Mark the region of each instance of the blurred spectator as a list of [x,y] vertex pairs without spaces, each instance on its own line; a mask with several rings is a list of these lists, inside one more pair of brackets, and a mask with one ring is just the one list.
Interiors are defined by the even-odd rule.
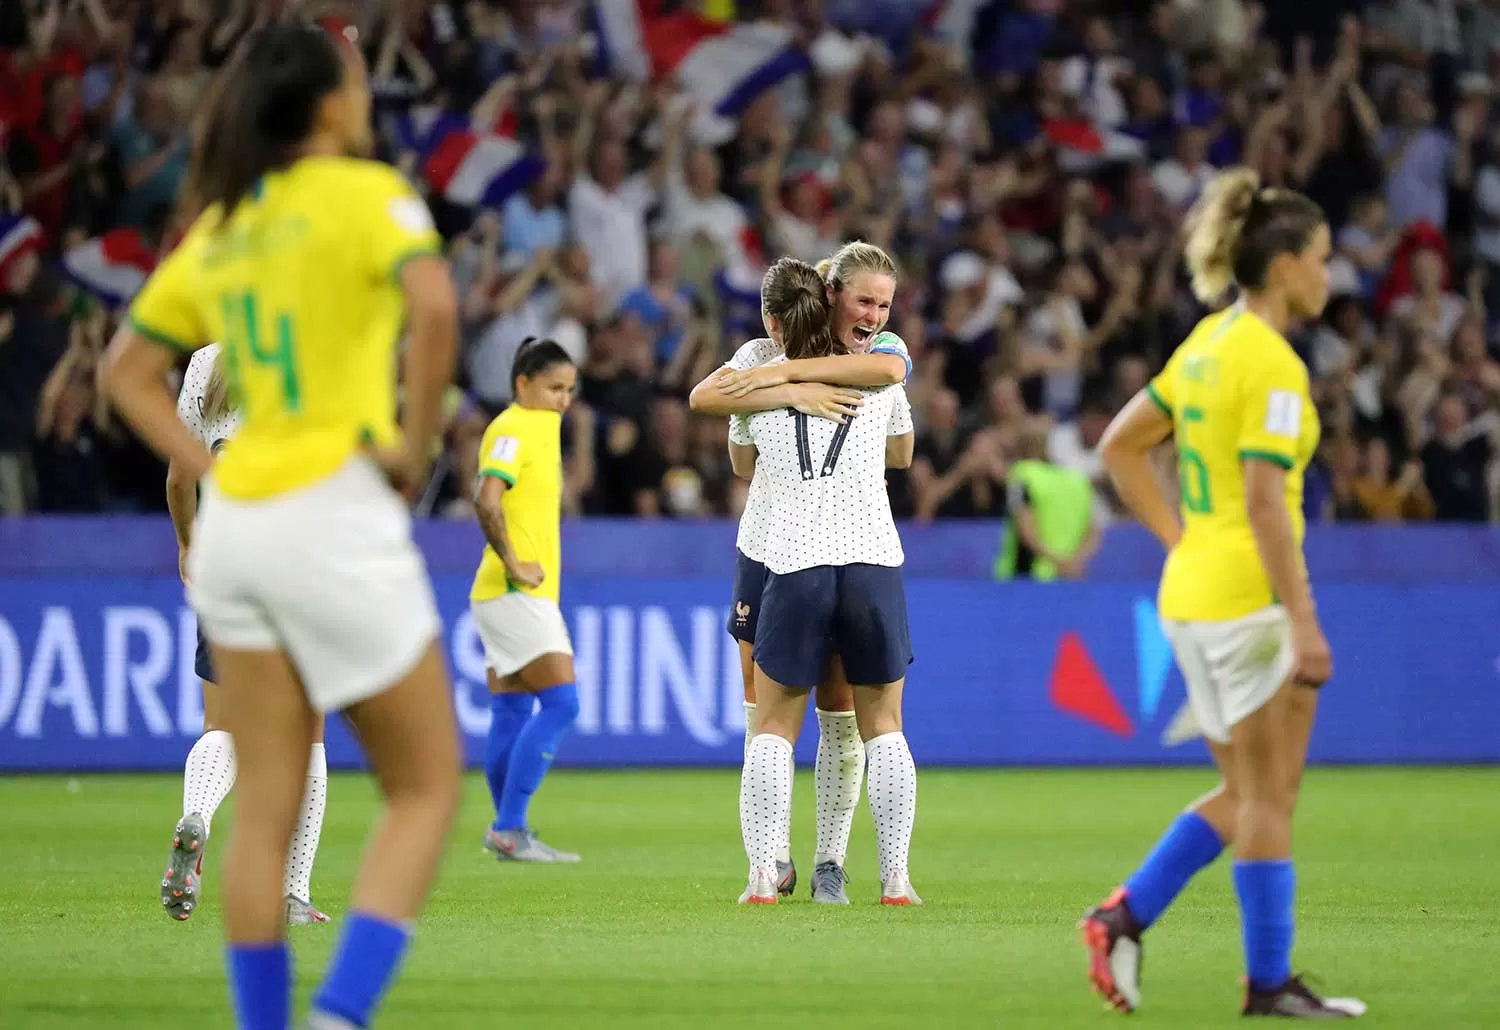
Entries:
[[1423,481],[1423,471],[1419,463],[1409,460],[1397,473],[1393,466],[1389,447],[1383,439],[1375,437],[1365,447],[1363,473],[1354,481],[1354,491],[1364,517],[1374,521],[1387,522],[1430,519],[1433,515],[1433,503]]
[[1466,406],[1462,398],[1450,393],[1439,400],[1435,406],[1433,438],[1422,448],[1421,461],[1426,486],[1434,504],[1434,517],[1440,521],[1487,521],[1491,516],[1488,483],[1488,469],[1495,452],[1492,437],[1470,426]]

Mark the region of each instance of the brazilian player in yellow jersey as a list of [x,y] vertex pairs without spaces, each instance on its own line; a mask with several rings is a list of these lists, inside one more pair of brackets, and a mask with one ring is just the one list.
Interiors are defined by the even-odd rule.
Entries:
[[[1086,913],[1082,925],[1091,982],[1112,1006],[1127,1013],[1141,1006],[1142,937],[1196,873],[1232,848],[1247,976],[1243,1015],[1307,1019],[1354,1018],[1366,1010],[1358,999],[1321,998],[1291,972],[1296,881],[1291,848],[1291,828],[1320,686],[1331,676],[1331,655],[1319,625],[1303,558],[1302,480],[1320,434],[1305,367],[1284,336],[1293,321],[1319,317],[1327,300],[1330,232],[1320,207],[1295,191],[1262,188],[1255,171],[1233,168],[1214,179],[1188,217],[1187,260],[1201,301],[1214,304],[1233,284],[1240,294],[1233,305],[1206,318],[1172,356],[1163,372],[1115,418],[1100,444],[1103,458],[1126,503],[1168,550],[1159,596],[1160,617],[1188,689],[1189,706],[1222,774],[1221,784],[1176,818],[1145,861],[1108,900]],[[1148,453],[1170,435],[1175,439],[1180,499],[1175,509],[1159,488]]]
[[518,349],[512,367],[513,403],[490,424],[480,444],[475,508],[487,543],[470,594],[472,618],[485,650],[493,714],[485,754],[485,769],[497,816],[484,835],[484,846],[501,861],[578,862],[579,856],[545,844],[531,830],[528,820],[529,805],[579,712],[570,637],[558,603],[561,566],[560,520],[564,481],[561,447],[562,416],[571,404],[578,372],[565,350],[553,340],[529,338]]
[[[311,26],[286,22],[249,36],[215,83],[198,132],[187,193],[196,218],[181,244],[145,285],[109,354],[109,391],[124,416],[192,481],[205,477],[187,570],[189,596],[210,643],[224,693],[223,716],[237,751],[239,799],[223,874],[231,994],[241,1030],[282,1030],[290,1025],[290,959],[284,938],[282,871],[296,819],[317,713],[342,709],[356,728],[385,796],[385,811],[372,839],[329,973],[313,999],[312,1027],[365,1027],[394,976],[445,846],[458,801],[460,754],[436,608],[404,498],[424,477],[455,355],[458,305],[425,205],[391,168],[351,156],[368,151],[370,99],[363,60],[353,42]],[[163,378],[179,352],[219,341],[241,428],[216,461],[178,420]],[[407,329],[405,425],[396,423],[394,367],[402,324]]]

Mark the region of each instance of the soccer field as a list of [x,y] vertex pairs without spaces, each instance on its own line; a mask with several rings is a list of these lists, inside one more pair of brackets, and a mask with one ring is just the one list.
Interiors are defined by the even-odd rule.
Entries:
[[[563,772],[549,778],[533,811],[548,840],[585,854],[582,866],[499,866],[480,851],[489,803],[482,780],[470,776],[460,825],[404,974],[377,1024],[381,1028],[750,1028],[923,1027],[1050,1028],[1108,1025],[1124,1018],[1104,1012],[1087,989],[1075,920],[1133,867],[1173,812],[1212,781],[1206,771],[938,771],[921,772],[912,879],[927,904],[915,909],[880,908],[870,817],[862,805],[850,853],[852,908],[813,907],[808,901],[813,809],[810,775],[798,780],[793,842],[805,878],[794,899],[775,907],[736,907],[744,880],[735,772]],[[216,854],[210,846],[205,904],[188,924],[172,924],[161,911],[157,883],[181,797],[178,777],[0,778],[0,1028],[207,1028],[230,1026],[222,967]],[[1370,1005],[1369,1025],[1408,1028],[1494,1027],[1500,1014],[1490,976],[1500,949],[1500,770],[1313,769],[1307,777],[1298,825],[1300,892],[1297,965],[1322,977],[1331,993],[1361,995]],[[1240,940],[1225,861],[1206,871],[1148,938],[1144,1010],[1130,1020],[1170,1028],[1230,1025],[1240,1000]],[[373,788],[363,776],[335,775],[314,886],[315,902],[339,918],[373,806]],[[294,931],[303,1003],[338,932],[327,926]],[[226,831],[232,799],[215,825]]]

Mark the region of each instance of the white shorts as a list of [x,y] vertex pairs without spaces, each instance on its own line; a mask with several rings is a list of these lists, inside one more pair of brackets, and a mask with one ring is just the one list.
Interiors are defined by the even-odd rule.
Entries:
[[406,506],[371,460],[357,456],[328,478],[283,496],[250,501],[226,497],[207,478],[189,557],[189,597],[207,637],[215,644],[248,651],[284,650],[299,673],[311,705],[321,712],[336,711],[381,693],[408,675],[442,627],[423,559],[411,538],[411,520]]
[[508,676],[523,669],[537,658],[553,653],[571,655],[573,651],[567,626],[558,605],[549,599],[514,591],[487,601],[471,601],[471,610],[475,626],[485,651],[487,667],[500,677]]
[[1185,622],[1163,619],[1163,628],[1185,679],[1189,703],[1204,736],[1217,743],[1228,743],[1232,727],[1265,705],[1285,683],[1293,668],[1289,620],[1283,607],[1276,604],[1238,619],[1215,622]]

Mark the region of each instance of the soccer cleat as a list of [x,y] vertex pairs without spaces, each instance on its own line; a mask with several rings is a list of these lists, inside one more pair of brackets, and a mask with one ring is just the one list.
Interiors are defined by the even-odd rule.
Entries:
[[765,905],[775,905],[778,901],[777,880],[770,869],[761,868],[752,870],[746,889],[738,899],[738,904]]
[[502,861],[514,861],[544,863],[576,863],[582,860],[578,854],[561,851],[543,842],[531,830],[497,830],[491,829],[486,832],[484,847]]
[[1127,1014],[1136,1011],[1141,1005],[1140,979],[1143,960],[1142,931],[1128,907],[1124,887],[1116,890],[1107,901],[1087,912],[1079,924],[1083,941],[1089,955],[1089,978],[1095,990],[1117,1011]]
[[356,1024],[330,1014],[318,1011],[310,1012],[300,1030],[361,1030]]
[[1361,1016],[1368,1010],[1365,1003],[1355,998],[1321,998],[1308,987],[1300,976],[1294,976],[1279,988],[1271,991],[1259,991],[1247,985],[1246,998],[1242,1011],[1242,1016],[1248,1016],[1321,1020],[1349,1019]]
[[849,905],[850,901],[846,889],[847,877],[843,868],[835,861],[824,861],[815,866],[812,901],[816,904]]
[[331,917],[314,907],[310,902],[289,894],[285,897],[285,905],[286,925],[291,926],[307,925],[331,922]]
[[792,859],[782,863],[778,858],[776,863],[777,891],[780,896],[790,897],[794,893],[797,882],[797,873],[795,863]]
[[176,921],[187,921],[196,907],[200,893],[203,853],[208,835],[206,824],[200,815],[192,813],[185,816],[176,824],[169,861],[161,881],[161,901],[168,915]]
[[880,902],[881,906],[903,906],[922,905],[922,900],[916,893],[905,875],[883,884]]

